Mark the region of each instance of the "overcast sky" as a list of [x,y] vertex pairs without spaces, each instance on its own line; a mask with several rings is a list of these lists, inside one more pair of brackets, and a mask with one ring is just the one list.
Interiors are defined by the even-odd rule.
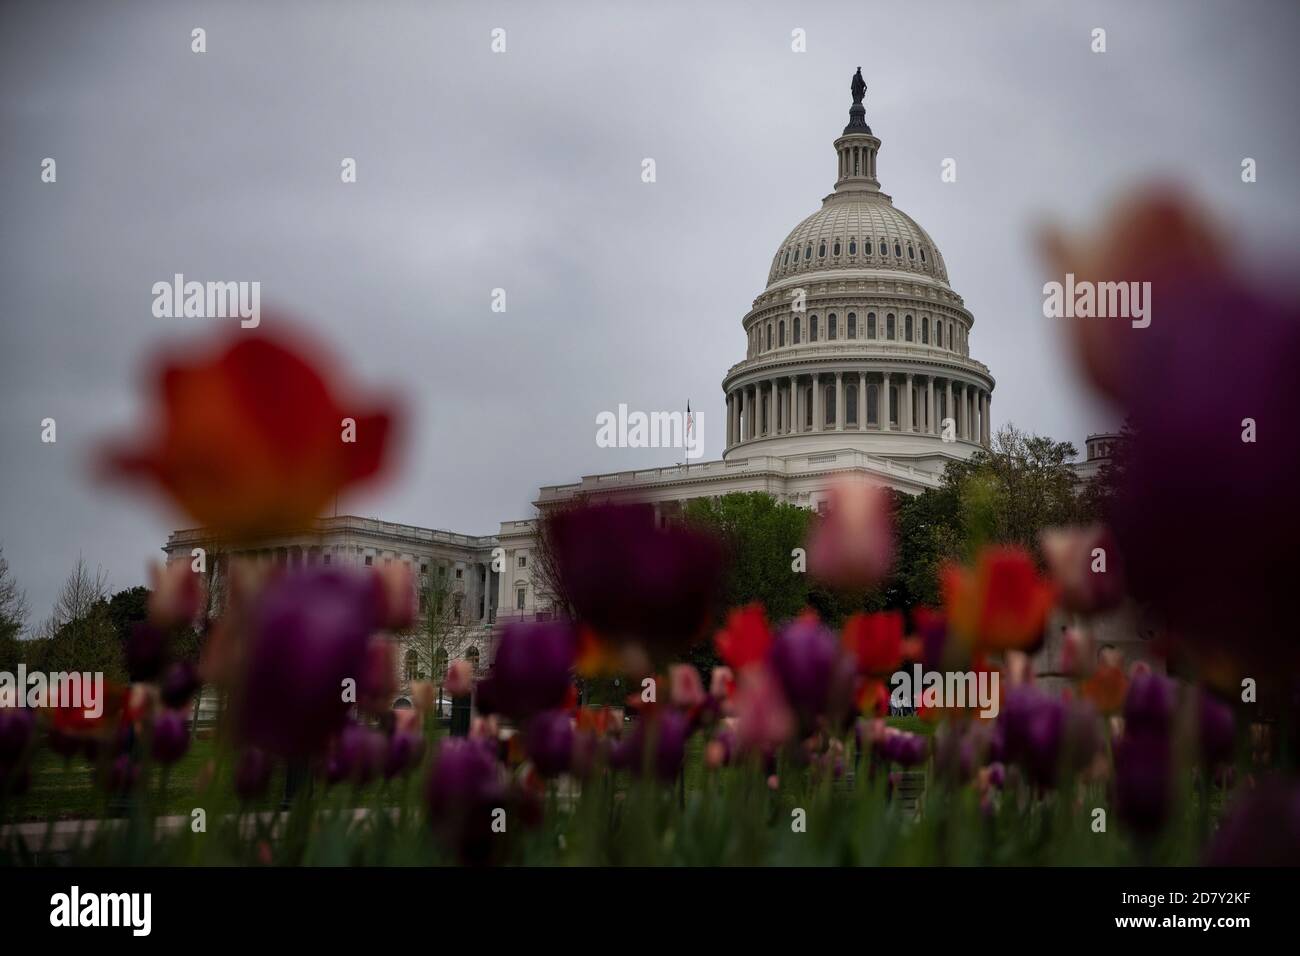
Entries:
[[[1300,235],[1294,55],[1300,39],[1300,5],[1290,2],[759,3],[172,3],[9,3],[0,8],[0,543],[39,621],[79,553],[108,571],[114,589],[139,583],[170,529],[192,523],[154,500],[91,483],[86,463],[99,441],[145,415],[138,373],[161,344],[213,333],[220,320],[154,319],[150,286],[177,273],[201,280],[261,280],[263,298],[310,323],[361,384],[399,392],[412,412],[411,442],[387,486],[343,502],[343,510],[469,533],[495,533],[500,520],[530,516],[538,487],[597,472],[672,463],[681,453],[597,448],[594,416],[623,402],[643,410],[694,407],[704,416],[707,458],[723,449],[721,375],[745,353],[741,323],[784,236],[830,192],[836,168],[831,142],[847,121],[849,77],[859,64],[868,83],[867,120],[883,142],[878,167],[884,190],[934,237],[975,321],[970,348],[995,374],[994,419],[1076,442],[1116,421],[1082,394],[1043,305],[1031,228],[1044,216],[1086,226],[1117,193],[1155,174],[1184,181],[1239,231],[1242,248],[1273,256]],[[1258,160],[1259,183],[1240,183],[1241,157]],[[358,159],[358,184],[340,183],[342,157]],[[57,444],[40,443],[42,418],[58,420]],[[207,30],[207,53],[190,53],[191,28]],[[57,184],[40,182],[42,158],[57,159]],[[958,160],[958,182],[939,181],[943,158]],[[1107,29],[1107,53],[1090,52],[1092,28]],[[656,159],[658,182],[641,183],[642,158]],[[507,289],[507,313],[489,310],[493,288]],[[494,27],[506,29],[506,54],[489,49]],[[807,31],[807,53],[791,52],[793,29]]]

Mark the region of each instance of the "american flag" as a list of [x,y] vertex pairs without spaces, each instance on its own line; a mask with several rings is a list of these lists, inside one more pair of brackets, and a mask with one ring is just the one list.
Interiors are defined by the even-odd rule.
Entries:
[[689,401],[688,399],[686,410],[686,425],[685,432],[687,437],[691,436],[694,430],[695,424],[694,416],[691,410]]

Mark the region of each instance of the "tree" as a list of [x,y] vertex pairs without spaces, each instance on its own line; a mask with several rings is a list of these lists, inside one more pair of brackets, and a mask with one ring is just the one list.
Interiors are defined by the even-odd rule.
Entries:
[[107,574],[99,567],[93,574],[81,556],[62,586],[50,617],[42,627],[47,640],[41,665],[47,671],[78,671],[103,672],[108,680],[123,681],[126,677],[122,648],[110,613],[107,595]]
[[13,672],[18,662],[23,659],[23,649],[20,643],[29,612],[25,594],[11,575],[8,563],[3,554],[3,548],[0,548],[0,670]]

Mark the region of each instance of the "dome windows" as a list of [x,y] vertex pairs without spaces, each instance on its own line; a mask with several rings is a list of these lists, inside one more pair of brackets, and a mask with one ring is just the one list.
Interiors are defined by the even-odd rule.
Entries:
[[879,253],[881,257],[887,256],[888,252],[888,246],[885,240],[882,238],[879,244]]
[[850,256],[856,256],[856,241],[854,238],[850,237],[848,245],[848,252]]
[[908,260],[915,260],[915,251],[913,246],[909,243],[907,248]]
[[886,339],[891,341],[896,339],[896,322],[895,315],[891,313],[886,316]]
[[825,258],[826,254],[826,244],[824,240],[822,240],[819,245],[818,252],[818,258]]
[[938,322],[935,329],[936,339],[936,346],[942,349],[944,341],[944,331],[942,322]]
[[797,316],[793,319],[792,336],[793,344],[798,345],[801,341],[801,324],[800,320]]
[[870,312],[867,317],[867,338],[873,340],[877,338],[877,329],[876,316],[874,312]]
[[818,341],[818,318],[814,315],[809,317],[809,341],[814,342]]
[[766,337],[767,343],[767,350],[771,350],[773,346],[773,326],[769,323],[767,327],[767,333]]
[[806,261],[810,260],[812,255],[812,250],[813,248],[811,242],[806,246],[804,258]]
[[836,314],[833,313],[828,316],[827,328],[828,334],[828,340],[836,340],[838,332],[838,323]]
[[913,341],[914,324],[912,315],[909,314],[904,317],[904,337],[906,341]]
[[856,426],[858,423],[858,385],[850,383],[845,386],[845,424],[851,426]]
[[919,251],[920,255],[921,262],[924,263],[927,261],[925,247],[921,246]]
[[921,338],[922,344],[928,345],[930,342],[930,320],[928,316],[922,317],[921,330]]
[[788,266],[790,258],[790,250],[787,248],[784,255],[783,264],[782,262],[783,267]]
[[778,324],[778,347],[784,347],[786,343],[786,324],[784,320],[780,320]]
[[902,258],[902,251],[900,242],[896,239],[894,242],[894,254],[896,258]]
[[857,321],[855,313],[849,313],[847,317],[847,337],[850,339],[857,339]]
[[834,241],[832,249],[832,254],[836,257],[840,256],[841,252],[841,244],[838,239]]

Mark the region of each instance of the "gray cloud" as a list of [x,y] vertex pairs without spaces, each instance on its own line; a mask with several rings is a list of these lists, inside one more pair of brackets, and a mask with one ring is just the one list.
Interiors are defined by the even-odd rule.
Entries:
[[[179,271],[198,279],[260,279],[265,297],[312,324],[363,385],[399,390],[413,415],[413,441],[395,482],[344,507],[397,520],[482,534],[528,512],[537,487],[594,472],[672,462],[672,452],[597,449],[594,416],[622,401],[644,408],[694,407],[706,415],[709,456],[721,453],[721,374],[744,354],[740,320],[763,285],[772,254],[791,226],[815,209],[834,181],[833,138],[845,122],[850,72],[862,65],[885,190],[940,243],[954,284],[976,316],[971,349],[998,377],[994,417],[1080,443],[1085,433],[1116,422],[1083,394],[1042,310],[1030,228],[1045,213],[1085,224],[1120,190],[1153,173],[1187,182],[1240,230],[1243,250],[1267,257],[1296,235],[1300,212],[1291,166],[1300,144],[1289,98],[1299,17],[1291,3],[975,4],[694,4],[8,4],[0,15],[0,209],[4,210],[0,542],[40,617],[78,552],[109,570],[115,588],[136,584],[179,515],[89,481],[86,462],[97,440],[143,415],[137,373],[158,346],[211,332],[211,322],[152,318],[149,286]],[[1246,154],[1259,160],[1260,183],[1241,185],[1237,165]],[[339,184],[341,157],[358,158],[359,184]],[[38,442],[42,417],[59,420],[58,445]],[[42,157],[58,159],[58,185],[38,182]],[[189,53],[191,27],[207,29],[209,53]],[[1107,28],[1109,53],[1089,52],[1089,31]],[[489,30],[508,30],[508,54],[489,52]],[[958,159],[958,183],[939,182],[942,158]],[[507,288],[509,312],[489,312],[492,288]],[[808,54],[789,52],[793,28],[808,30]],[[640,183],[640,160],[656,158],[658,183]]]

